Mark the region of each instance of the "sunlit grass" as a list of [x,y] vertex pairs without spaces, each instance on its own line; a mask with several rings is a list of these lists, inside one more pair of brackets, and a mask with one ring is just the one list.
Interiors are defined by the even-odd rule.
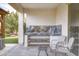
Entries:
[[18,36],[14,36],[12,37],[5,37],[5,38],[4,42],[7,43],[18,43]]

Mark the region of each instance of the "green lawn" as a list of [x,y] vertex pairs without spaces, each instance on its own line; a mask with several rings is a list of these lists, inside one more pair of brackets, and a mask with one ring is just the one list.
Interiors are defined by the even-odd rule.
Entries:
[[4,42],[7,43],[18,43],[18,37],[16,36],[12,37],[5,37],[5,38]]

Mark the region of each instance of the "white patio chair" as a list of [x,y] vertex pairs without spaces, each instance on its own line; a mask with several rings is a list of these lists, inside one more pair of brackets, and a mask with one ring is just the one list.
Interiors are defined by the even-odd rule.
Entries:
[[55,49],[58,42],[62,42],[65,41],[65,36],[50,36],[50,47],[51,49]]
[[55,52],[57,43],[60,42],[64,42],[66,37],[64,36],[50,36],[50,51],[53,52],[51,51]]
[[72,48],[74,42],[74,38],[72,37],[71,37],[68,42],[69,43],[64,43],[62,42],[57,44],[56,46],[55,55],[57,55],[57,52],[65,53],[65,55],[69,55],[67,54],[71,52],[70,51]]

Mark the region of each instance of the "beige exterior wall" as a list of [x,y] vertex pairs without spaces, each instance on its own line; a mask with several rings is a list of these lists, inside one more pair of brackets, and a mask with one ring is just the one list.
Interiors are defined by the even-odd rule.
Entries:
[[56,14],[55,10],[49,10],[43,9],[45,10],[28,10],[30,11],[26,14],[28,14],[26,23],[28,27],[29,24],[30,25],[55,25],[56,19]]
[[57,7],[56,16],[56,25],[62,25],[62,35],[68,36],[68,5],[66,4],[62,4]]

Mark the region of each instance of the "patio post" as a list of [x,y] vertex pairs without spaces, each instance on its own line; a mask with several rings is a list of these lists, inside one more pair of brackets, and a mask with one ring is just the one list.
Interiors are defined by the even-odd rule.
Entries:
[[24,38],[23,25],[23,13],[18,13],[18,44],[24,45],[23,44]]

